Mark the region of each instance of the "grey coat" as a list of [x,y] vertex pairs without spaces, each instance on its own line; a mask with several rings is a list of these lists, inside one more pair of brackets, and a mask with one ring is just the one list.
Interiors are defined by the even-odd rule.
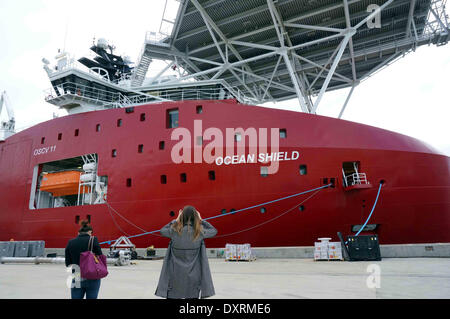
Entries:
[[214,237],[218,231],[208,222],[202,220],[203,232],[194,242],[192,238],[193,229],[191,225],[185,225],[180,236],[171,226],[175,220],[165,226],[160,230],[160,234],[171,239],[164,260],[157,289],[156,288],[155,295],[166,298],[202,298],[207,298],[215,294],[204,242],[204,238]]

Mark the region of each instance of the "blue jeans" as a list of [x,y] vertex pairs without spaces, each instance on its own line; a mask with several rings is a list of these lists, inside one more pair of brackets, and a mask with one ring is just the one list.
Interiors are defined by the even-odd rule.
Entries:
[[71,298],[74,299],[83,299],[86,294],[86,299],[97,299],[98,293],[99,293],[100,285],[101,280],[99,279],[97,280],[83,280],[80,282],[81,288],[71,288]]

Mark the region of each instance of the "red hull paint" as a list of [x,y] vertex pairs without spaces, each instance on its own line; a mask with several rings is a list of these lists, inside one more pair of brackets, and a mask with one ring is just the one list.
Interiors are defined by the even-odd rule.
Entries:
[[[450,242],[450,159],[416,139],[373,127],[326,117],[238,104],[222,101],[191,101],[179,103],[172,102],[135,107],[134,112],[126,114],[124,109],[90,112],[63,117],[39,124],[15,135],[0,144],[0,240],[45,240],[47,247],[65,247],[68,240],[76,234],[75,216],[91,215],[93,227],[100,241],[112,240],[124,234],[116,226],[106,205],[96,205],[30,210],[29,206],[33,168],[38,164],[97,152],[99,159],[99,176],[108,175],[108,201],[115,210],[140,227],[148,231],[159,229],[173,218],[168,214],[187,204],[195,205],[205,218],[219,214],[222,209],[240,209],[321,186],[323,178],[337,178],[336,188],[324,189],[303,203],[304,210],[300,212],[297,208],[275,220],[244,232],[240,231],[272,219],[308,198],[312,193],[267,205],[264,215],[258,208],[211,220],[219,232],[216,238],[208,239],[208,247],[223,247],[227,243],[249,243],[256,247],[279,246],[310,246],[319,237],[336,237],[336,232],[341,231],[345,235],[351,234],[351,225],[362,224],[366,219],[374,202],[380,180],[385,180],[377,206],[370,223],[381,225],[376,230],[382,244]],[[193,119],[201,119],[203,128],[216,127],[225,132],[225,128],[266,128],[277,127],[287,129],[287,139],[280,139],[280,151],[300,151],[299,160],[280,162],[278,174],[260,177],[260,164],[221,165],[201,163],[172,164],[170,150],[177,142],[170,139],[172,130],[165,127],[166,110],[179,106],[180,127],[186,127],[193,133]],[[359,161],[373,188],[344,191],[342,186],[342,162]],[[139,247],[167,247],[168,240],[158,236],[146,235],[132,240]],[[112,213],[120,228],[129,235],[143,233]],[[34,156],[33,149],[56,145],[55,152]],[[299,164],[307,164],[307,175],[299,175]],[[208,179],[208,170],[215,170],[215,181]],[[187,183],[181,183],[179,177],[181,173],[187,173]],[[196,107],[200,103],[203,107],[203,114],[196,114]],[[167,174],[167,184],[162,185],[159,178]],[[159,141],[165,141],[165,150],[158,150]],[[144,144],[144,153],[137,153],[138,144]],[[132,178],[132,187],[126,187],[126,178]],[[111,158],[111,149],[117,149],[117,157]],[[140,113],[146,113],[146,121],[140,121]],[[124,122],[120,128],[116,124],[119,117]],[[96,132],[96,124],[101,124],[101,132]],[[62,133],[62,139],[58,140],[58,133]],[[45,137],[45,143],[41,144],[41,137]],[[76,128],[80,134],[74,136]]]

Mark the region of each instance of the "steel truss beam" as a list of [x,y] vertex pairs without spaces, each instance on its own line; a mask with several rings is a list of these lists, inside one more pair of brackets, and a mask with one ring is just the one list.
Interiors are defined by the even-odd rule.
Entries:
[[[151,54],[169,57],[189,73],[178,79],[166,82],[168,84],[177,83],[192,79],[208,79],[225,81],[229,87],[235,87],[256,101],[260,102],[285,99],[286,92],[292,93],[288,97],[297,96],[302,112],[316,113],[325,92],[331,90],[350,86],[349,93],[339,115],[341,117],[357,85],[371,74],[412,49],[420,41],[425,41],[417,35],[422,30],[423,22],[417,31],[414,19],[421,19],[415,10],[417,0],[386,0],[377,11],[369,13],[362,11],[354,12],[350,15],[350,6],[363,0],[347,0],[310,11],[284,21],[277,7],[293,0],[267,0],[265,4],[215,22],[205,10],[225,0],[200,1],[196,0],[185,0],[179,12],[185,18],[197,13],[201,16],[205,25],[182,33],[179,23],[175,25],[169,46],[150,47]],[[384,32],[367,37],[352,39],[359,29],[386,8],[396,8],[409,4],[409,14],[383,23]],[[270,13],[271,24],[252,31],[229,37],[221,30],[222,26],[262,12]],[[342,10],[344,16],[328,21],[324,20],[318,25],[304,24],[304,20],[337,9]],[[205,36],[206,31],[213,41],[191,50],[186,47],[184,52],[178,51],[176,44],[181,51],[186,40],[197,35]],[[260,43],[250,42],[250,37],[269,30],[274,30],[277,35]],[[292,44],[294,37],[304,36],[313,31],[326,34],[313,40]],[[382,44],[365,46],[363,42],[376,41],[376,36],[382,40],[390,36],[396,40]],[[439,21],[439,15],[431,9],[431,14]],[[360,67],[362,57],[369,61]],[[269,62],[254,63],[268,58]],[[314,104],[310,98],[317,94]],[[319,49],[309,49],[320,44]],[[411,29],[413,29],[415,37],[411,37]],[[379,59],[373,54],[380,53]],[[357,60],[358,64],[358,73],[356,67]],[[399,41],[398,34],[402,37]],[[363,73],[371,68],[369,72]]]

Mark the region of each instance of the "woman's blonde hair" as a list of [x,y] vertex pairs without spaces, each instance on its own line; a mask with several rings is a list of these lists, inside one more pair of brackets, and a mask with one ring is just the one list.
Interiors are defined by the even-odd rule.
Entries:
[[184,226],[187,225],[192,224],[193,228],[193,240],[196,240],[203,231],[203,229],[199,215],[196,209],[192,206],[185,206],[182,211],[182,213],[179,219],[173,224],[172,223],[172,227],[180,236],[181,234]]

